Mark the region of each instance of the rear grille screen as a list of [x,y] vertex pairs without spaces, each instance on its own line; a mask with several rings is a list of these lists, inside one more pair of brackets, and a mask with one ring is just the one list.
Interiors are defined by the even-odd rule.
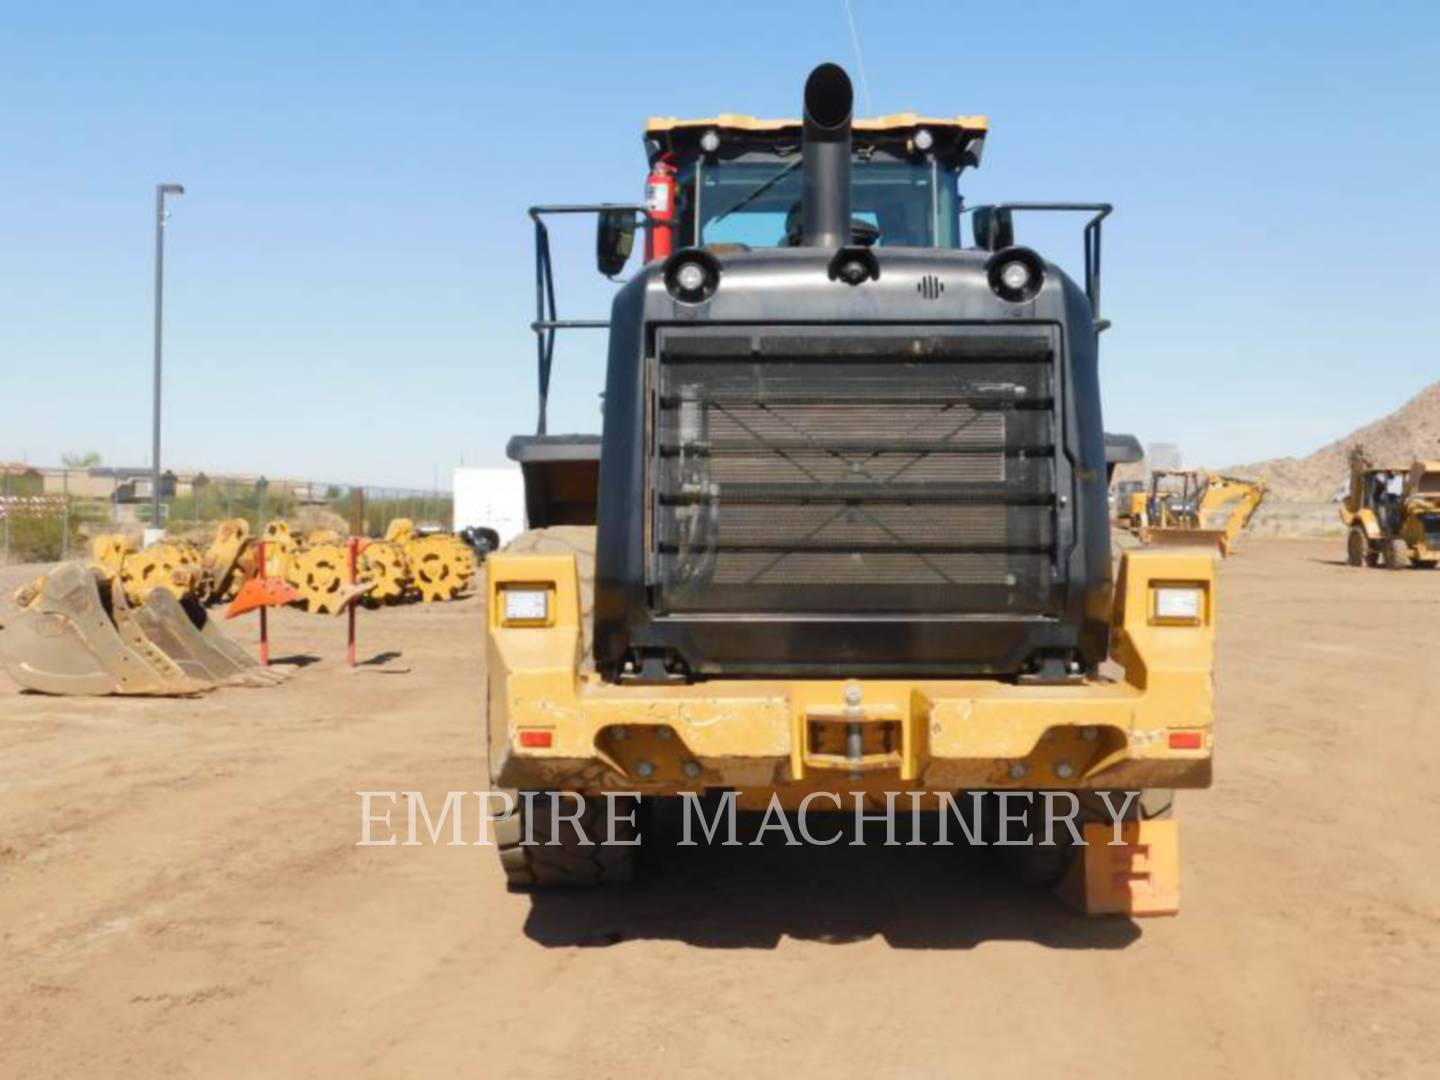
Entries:
[[672,612],[1040,614],[1050,610],[1055,545],[1053,352],[1048,334],[871,331],[838,337],[830,329],[659,335],[652,446],[652,581],[659,610]]

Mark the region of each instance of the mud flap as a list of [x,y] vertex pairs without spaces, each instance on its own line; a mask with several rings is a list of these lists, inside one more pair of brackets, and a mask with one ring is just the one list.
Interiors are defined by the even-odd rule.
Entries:
[[150,591],[137,614],[138,622],[146,637],[159,647],[189,675],[231,685],[254,686],[275,685],[275,678],[259,669],[247,669],[218,648],[195,627],[175,596],[163,587],[156,587]]
[[1173,915],[1179,912],[1178,822],[1172,819],[1124,822],[1120,829],[1121,845],[1112,845],[1114,830],[1109,823],[1087,823],[1082,827],[1085,842],[1056,891],[1067,904],[1085,915],[1119,914],[1133,916]]
[[24,687],[46,693],[70,695],[123,694],[191,694],[206,689],[206,685],[176,676],[172,666],[152,660],[149,654],[130,648],[106,612],[93,572],[80,563],[63,563],[48,575],[34,609],[23,613],[6,625],[0,636],[0,656],[8,673]]

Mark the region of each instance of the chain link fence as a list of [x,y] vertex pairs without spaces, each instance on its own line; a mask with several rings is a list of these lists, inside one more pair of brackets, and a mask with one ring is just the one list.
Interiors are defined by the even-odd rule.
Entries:
[[[361,485],[310,480],[167,474],[162,478],[160,523],[170,537],[208,545],[220,521],[242,517],[256,533],[271,519],[283,519],[300,532],[323,527],[364,536],[381,536],[393,518],[409,518],[422,528],[450,529],[454,503],[448,491]],[[148,472],[97,468],[84,470],[0,464],[0,566],[87,556],[93,536],[124,532],[137,541],[152,524],[151,480]]]

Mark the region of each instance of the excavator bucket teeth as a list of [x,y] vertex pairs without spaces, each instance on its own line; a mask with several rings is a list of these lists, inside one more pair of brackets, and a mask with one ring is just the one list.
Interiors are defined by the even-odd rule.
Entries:
[[148,651],[136,651],[124,639],[107,612],[93,572],[79,563],[64,563],[48,574],[35,608],[9,622],[0,636],[0,650],[7,672],[24,687],[51,694],[193,694],[208,688],[207,684],[177,676],[172,665],[161,661]]
[[247,580],[227,608],[225,614],[225,619],[231,619],[256,609],[268,606],[283,606],[298,600],[300,595],[297,589],[282,578],[266,578],[252,577]]
[[259,672],[251,672],[214,646],[194,625],[176,597],[163,586],[151,590],[137,614],[139,624],[148,638],[163,649],[187,674],[231,685],[263,686],[272,685],[274,680]]

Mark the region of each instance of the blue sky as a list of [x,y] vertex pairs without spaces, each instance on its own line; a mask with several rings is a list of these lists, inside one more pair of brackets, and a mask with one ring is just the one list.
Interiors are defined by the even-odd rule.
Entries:
[[[0,27],[0,360],[5,372],[0,457],[52,463],[65,451],[99,450],[111,464],[148,463],[153,184],[178,179],[189,193],[175,204],[167,244],[166,465],[420,486],[457,463],[501,463],[507,436],[532,429],[535,408],[530,203],[638,198],[645,174],[639,131],[646,115],[794,114],[805,72],[823,58],[855,66],[841,0],[713,5],[597,4],[204,4],[7,4]],[[875,112],[988,113],[993,127],[983,166],[964,183],[967,200],[1074,198],[1116,203],[1106,234],[1104,376],[1107,427],[1180,444],[1188,462],[1219,465],[1308,450],[1396,406],[1440,374],[1436,103],[1440,101],[1440,8],[1420,3],[1028,4],[1021,8],[962,3],[853,0]],[[602,353],[599,337],[561,343],[551,430],[598,430]],[[594,275],[588,226],[559,237],[562,314],[603,315],[610,287]],[[1035,227],[1020,237],[1074,267],[1079,231]]]

